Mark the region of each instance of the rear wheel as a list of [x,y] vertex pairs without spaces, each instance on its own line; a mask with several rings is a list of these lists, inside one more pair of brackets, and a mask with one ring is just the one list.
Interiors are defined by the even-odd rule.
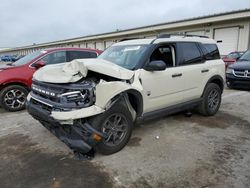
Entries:
[[27,89],[24,88],[24,87],[17,85],[12,85],[4,88],[0,93],[0,104],[5,110],[13,112],[18,111],[19,111],[25,108],[25,104],[28,93]]
[[207,116],[211,116],[217,113],[218,110],[220,106],[221,102],[221,96],[222,92],[220,87],[217,84],[213,83],[209,83],[205,89],[203,96],[203,99],[199,106],[199,111],[202,115]]
[[89,121],[92,126],[99,131],[107,135],[107,138],[98,143],[95,148],[97,151],[105,155],[107,155],[115,153],[121,150],[128,142],[131,136],[132,131],[133,127],[133,123],[132,116],[128,108],[125,103],[120,102],[118,102],[115,104],[108,110],[104,113],[95,117],[90,118]]

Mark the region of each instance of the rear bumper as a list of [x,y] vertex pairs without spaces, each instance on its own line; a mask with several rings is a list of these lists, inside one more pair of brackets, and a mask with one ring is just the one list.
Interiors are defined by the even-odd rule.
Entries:
[[103,140],[104,136],[104,135],[96,130],[89,124],[85,121],[84,123],[79,120],[75,120],[73,124],[74,125],[63,125],[58,121],[52,117],[51,118],[50,112],[47,111],[42,108],[38,105],[34,104],[28,100],[26,104],[27,110],[31,116],[41,122],[44,127],[45,127],[58,138],[63,142],[70,148],[75,151],[82,153],[87,153],[99,142],[94,139],[93,135],[97,135],[101,137]]
[[228,86],[237,88],[250,89],[250,78],[236,77],[234,75],[230,74],[226,74],[226,82]]

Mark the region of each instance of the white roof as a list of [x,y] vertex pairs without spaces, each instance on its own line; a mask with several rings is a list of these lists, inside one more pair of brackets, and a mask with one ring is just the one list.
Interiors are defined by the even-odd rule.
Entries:
[[194,36],[195,37],[179,36],[172,36],[168,38],[154,38],[144,39],[128,40],[114,44],[113,46],[130,45],[141,45],[153,43],[151,42],[154,41],[153,44],[156,44],[164,42],[198,42],[203,43],[216,44],[216,43],[213,39],[207,38],[198,37]]

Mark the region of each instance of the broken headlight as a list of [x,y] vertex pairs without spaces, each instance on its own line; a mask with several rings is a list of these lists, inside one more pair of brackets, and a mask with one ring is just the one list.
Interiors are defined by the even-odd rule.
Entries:
[[76,107],[85,107],[90,106],[94,103],[95,99],[94,94],[94,90],[93,88],[91,89],[85,89],[77,91],[71,91],[64,93],[59,96],[61,98],[62,102],[70,104],[69,103],[73,104],[72,103],[76,105]]

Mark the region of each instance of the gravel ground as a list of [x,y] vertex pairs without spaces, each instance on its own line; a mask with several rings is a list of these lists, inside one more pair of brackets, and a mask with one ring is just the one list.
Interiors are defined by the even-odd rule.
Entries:
[[232,90],[224,90],[222,107],[215,117],[203,117],[195,113],[190,117],[185,117],[182,113],[159,119],[142,124],[136,125],[130,142],[122,151],[110,156],[97,155],[92,161],[75,160],[71,151],[24,111],[16,113],[7,113],[0,109],[0,187],[26,187],[51,187],[55,188],[64,187],[160,187],[238,187],[250,187],[250,103],[250,93],[246,91]]

